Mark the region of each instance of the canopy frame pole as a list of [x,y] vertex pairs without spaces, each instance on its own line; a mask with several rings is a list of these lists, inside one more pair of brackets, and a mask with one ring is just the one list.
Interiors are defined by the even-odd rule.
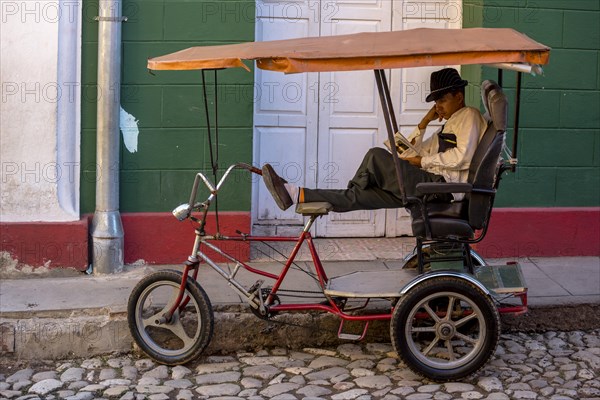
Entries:
[[[519,124],[520,112],[521,95],[522,79],[522,72],[517,72],[516,85],[515,113],[514,120],[513,138],[512,151],[512,158],[517,161],[518,139]],[[516,164],[512,163],[511,167],[511,171],[514,172],[516,171]]]
[[[209,150],[211,169],[213,174],[214,182],[218,182],[218,158],[219,154],[218,150],[219,146],[219,135],[218,112],[218,86],[217,69],[214,70],[214,107],[213,105],[215,121],[215,144],[213,144],[212,137],[212,132],[210,119],[209,102],[207,91],[207,85],[205,73],[205,69],[201,70],[202,82],[202,88],[206,121],[207,125],[207,134]],[[215,217],[216,229],[218,233],[220,232],[218,202],[218,196],[215,196]]]
[[383,70],[379,70],[382,71],[381,75],[382,85],[387,101],[387,105],[390,118],[392,124],[392,128],[394,132],[399,132],[399,126],[397,122],[393,105],[392,99],[390,93],[389,86],[386,75]]
[[407,201],[404,188],[404,183],[402,177],[402,165],[395,149],[394,130],[398,128],[395,116],[388,86],[384,70],[378,69],[373,71],[374,73],[380,98],[388,135],[389,142],[392,149],[392,158],[394,163],[397,181],[398,182],[401,198],[404,204],[407,204]]

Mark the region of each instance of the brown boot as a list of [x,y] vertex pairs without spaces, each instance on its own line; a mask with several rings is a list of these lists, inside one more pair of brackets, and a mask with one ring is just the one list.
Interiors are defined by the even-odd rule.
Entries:
[[293,203],[293,202],[287,190],[283,184],[287,182],[277,175],[270,164],[265,164],[262,168],[262,176],[266,186],[270,193],[273,197],[278,206],[281,210],[285,210],[289,208]]

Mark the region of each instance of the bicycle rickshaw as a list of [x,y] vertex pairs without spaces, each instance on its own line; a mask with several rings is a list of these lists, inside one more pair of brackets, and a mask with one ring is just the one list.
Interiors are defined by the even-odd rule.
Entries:
[[[524,313],[527,309],[527,289],[518,263],[490,266],[470,247],[485,237],[497,188],[503,173],[516,167],[521,73],[539,74],[549,58],[549,49],[512,29],[454,29],[425,29],[284,40],[191,48],[148,60],[149,70],[201,70],[214,181],[201,172],[196,175],[189,201],[172,211],[179,221],[190,219],[196,223],[194,245],[182,272],[173,270],[155,272],[142,279],[131,293],[128,306],[129,326],[134,340],[147,355],[161,363],[172,365],[186,363],[201,354],[211,339],[214,322],[210,300],[200,285],[200,269],[211,268],[221,275],[260,318],[270,319],[283,312],[316,311],[332,313],[340,317],[339,338],[358,341],[365,336],[370,320],[390,320],[391,341],[400,358],[415,372],[438,382],[460,379],[479,371],[494,354],[500,335],[500,313]],[[482,64],[498,68],[498,82],[484,81],[481,88],[488,126],[478,145],[470,167],[468,183],[421,183],[417,189],[424,195],[439,193],[466,193],[463,200],[450,203],[431,203],[424,198],[406,198],[398,155],[393,151],[394,166],[404,202],[419,202],[422,215],[413,218],[412,227],[416,242],[415,251],[405,259],[405,268],[399,270],[355,272],[330,278],[324,270],[310,232],[314,220],[332,211],[329,203],[298,204],[296,211],[307,218],[300,235],[293,237],[267,237],[241,233],[231,236],[222,235],[217,226],[211,234],[206,220],[209,210],[233,169],[261,175],[261,169],[242,163],[231,165],[217,182],[217,167],[214,162],[206,87],[205,70],[213,70],[216,85],[217,71],[226,68],[248,68],[242,60],[255,61],[258,68],[286,73],[374,70],[390,144],[394,143],[393,134],[399,131],[384,70],[407,67]],[[223,241],[254,242],[291,242],[296,244],[278,274],[253,267],[222,250],[218,244]],[[314,268],[310,272],[318,283],[321,298],[313,302],[286,302],[280,295],[282,283],[290,269],[299,267],[293,261],[304,244],[309,248]],[[505,144],[508,103],[502,88],[503,69],[516,70],[517,75],[512,153]],[[260,278],[247,288],[235,278],[242,269]],[[343,324],[348,321],[364,322],[362,334],[343,333]],[[233,263],[233,269],[219,266],[208,254],[210,250]],[[371,299],[382,299],[390,303],[385,310],[373,310],[366,306]],[[210,193],[204,202],[196,199],[201,182]]]

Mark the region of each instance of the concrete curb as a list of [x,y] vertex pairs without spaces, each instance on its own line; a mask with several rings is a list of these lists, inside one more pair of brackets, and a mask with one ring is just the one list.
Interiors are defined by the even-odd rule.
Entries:
[[[70,313],[31,315],[26,318],[0,318],[0,345],[3,357],[28,360],[39,359],[57,359],[79,357],[89,357],[116,352],[130,352],[134,346],[128,326],[126,313],[114,313],[104,308],[88,314],[76,310]],[[251,314],[246,306],[227,306],[218,308],[215,313],[215,332],[205,354],[222,354],[268,347],[283,347],[291,349],[301,349],[305,347],[334,346],[344,342],[336,337],[340,319],[331,314],[309,313],[297,313],[277,316],[274,321],[264,321]],[[600,304],[584,304],[556,307],[532,307],[527,314],[519,316],[502,316],[502,331],[592,330],[600,326]],[[375,321],[370,324],[366,340],[370,342],[389,342],[389,321]],[[363,327],[356,325],[357,331]]]
[[[127,352],[132,350],[132,339],[129,333],[126,311],[129,295],[136,284],[146,275],[160,269],[181,267],[177,266],[135,266],[128,272],[106,276],[32,277],[25,279],[5,279],[1,281],[0,300],[0,349],[2,356],[21,359],[49,359],[75,357],[88,357],[115,352]],[[596,257],[563,257],[559,258],[535,258],[519,259],[529,288],[529,313],[518,316],[503,316],[503,331],[589,330],[600,327],[600,259]],[[200,281],[209,298],[215,311],[215,332],[207,350],[209,354],[227,353],[270,346],[296,348],[336,345],[344,342],[336,338],[340,320],[334,315],[315,313],[300,313],[276,316],[275,321],[263,321],[254,316],[240,298],[216,272],[203,267]],[[399,260],[375,259],[369,255],[372,259],[323,261],[329,276],[338,276],[357,271],[395,270],[402,268],[403,262]],[[312,278],[297,270],[290,270],[288,282],[292,285],[287,289],[316,290],[320,289]],[[389,342],[389,321],[379,321],[370,324],[367,340],[374,342]],[[281,264],[260,262],[261,269],[275,273],[281,269]],[[254,283],[257,277],[240,273],[239,280],[247,288]],[[361,325],[346,324],[345,330],[362,331]],[[362,242],[344,242],[340,246],[358,245]],[[493,260],[494,263],[503,264],[508,260]],[[345,247],[340,254],[350,254]],[[298,261],[301,267],[306,261]]]

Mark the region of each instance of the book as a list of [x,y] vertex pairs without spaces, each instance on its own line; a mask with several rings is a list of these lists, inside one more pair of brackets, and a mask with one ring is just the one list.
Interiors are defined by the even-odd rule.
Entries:
[[[395,147],[397,152],[399,156],[410,157],[419,155],[419,152],[401,133],[397,132],[394,135]],[[388,149],[391,153],[392,149],[389,139],[385,141],[384,140],[384,144]]]

